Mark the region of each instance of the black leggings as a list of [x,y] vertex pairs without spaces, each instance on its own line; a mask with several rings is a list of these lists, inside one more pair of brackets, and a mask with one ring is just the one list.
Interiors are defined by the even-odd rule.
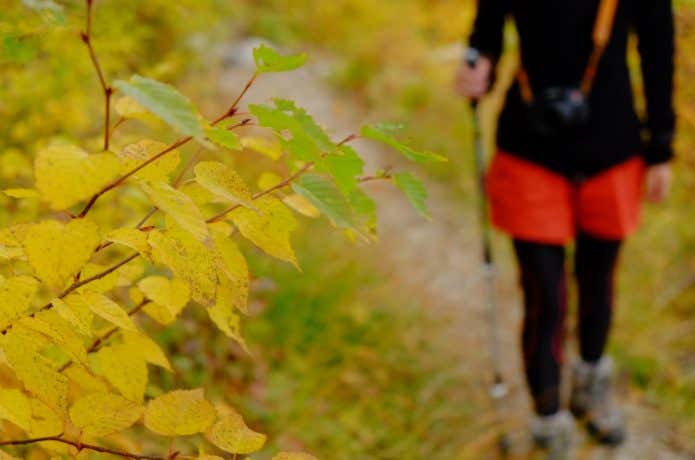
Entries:
[[[523,289],[525,311],[522,334],[523,355],[527,380],[537,413],[543,415],[553,414],[559,410],[560,367],[563,361],[563,346],[566,329],[565,323],[567,310],[567,283],[565,269],[565,250],[563,246],[537,243],[519,240],[513,240],[520,269],[521,284]],[[597,362],[602,356],[610,328],[613,303],[613,277],[621,242],[598,239],[581,233],[577,238],[575,257],[575,272],[579,293],[579,346],[582,359],[588,362]]]

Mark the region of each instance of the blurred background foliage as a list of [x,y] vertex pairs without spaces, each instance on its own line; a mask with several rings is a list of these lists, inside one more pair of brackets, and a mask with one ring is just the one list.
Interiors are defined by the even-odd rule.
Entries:
[[[303,229],[295,242],[302,257],[303,275],[252,255],[255,301],[245,334],[253,352],[251,358],[201,326],[194,316],[186,316],[179,326],[159,333],[159,338],[178,354],[176,383],[207,386],[234,403],[279,446],[304,448],[326,458],[366,458],[364,452],[379,452],[382,459],[451,459],[475,433],[467,427],[484,401],[484,389],[471,388],[450,363],[458,356],[452,348],[433,339],[439,323],[413,300],[398,293],[366,251],[356,251],[339,236],[312,245],[315,223]],[[432,167],[427,172],[449,186],[462,202],[473,205],[470,111],[451,92],[451,77],[460,55],[460,39],[466,35],[473,17],[473,1],[442,0],[179,0],[97,0],[94,44],[110,80],[136,73],[183,85],[183,91],[204,107],[215,108],[214,72],[221,64],[218,45],[251,36],[263,37],[287,48],[306,50],[329,65],[328,81],[371,112],[374,118],[404,121],[412,140],[450,158],[448,165]],[[678,0],[679,65],[677,102],[680,122],[675,193],[666,206],[647,209],[644,227],[624,251],[618,324],[612,347],[633,389],[678,420],[680,444],[695,449],[695,334],[695,230],[692,200],[695,193],[695,87],[685,83],[695,78],[695,5]],[[53,138],[92,139],[89,147],[97,151],[100,142],[102,101],[94,71],[78,37],[85,18],[83,0],[4,0],[0,9],[0,119],[10,121],[0,124],[0,183],[22,188],[34,180],[27,176],[33,153]],[[27,220],[37,212],[33,200],[12,200],[0,194],[0,225]],[[503,92],[500,86],[484,106],[488,137]],[[171,386],[171,377],[161,376],[155,392]],[[502,238],[496,244],[506,258],[511,254]],[[502,61],[505,69],[513,69],[513,53]],[[513,51],[515,39],[511,32],[507,42]],[[502,71],[501,86],[511,75]]]

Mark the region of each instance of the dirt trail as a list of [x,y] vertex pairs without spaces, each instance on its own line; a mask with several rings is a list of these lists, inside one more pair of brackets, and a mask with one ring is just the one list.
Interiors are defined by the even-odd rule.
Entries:
[[[396,289],[405,290],[447,320],[445,330],[437,332],[437,339],[461,350],[461,365],[484,386],[489,371],[488,356],[488,329],[482,275],[479,263],[479,240],[475,210],[465,206],[453,198],[451,185],[425,181],[430,195],[430,207],[434,220],[430,223],[417,215],[404,199],[390,184],[374,183],[369,191],[378,201],[381,241],[375,249]],[[325,82],[326,63],[318,62],[298,71],[287,74],[263,75],[249,92],[246,102],[263,102],[276,95],[295,100],[325,126],[334,139],[342,138],[357,129],[366,118],[357,104],[332,90]],[[510,380],[511,392],[507,400],[505,419],[511,419],[515,438],[525,438],[524,424],[527,418],[529,405],[521,375],[517,339],[521,309],[514,279],[514,269],[509,260],[507,247],[499,245],[503,256],[498,272],[498,295],[504,374]],[[619,449],[613,450],[591,447],[580,433],[574,458],[585,460],[613,459],[618,460],[668,460],[693,459],[690,455],[674,451],[668,444],[669,427],[656,411],[637,401],[625,401],[629,424],[628,442]],[[220,78],[220,88],[227,98],[235,96],[254,70],[249,57],[253,42],[223,49],[227,66]],[[357,142],[355,146],[366,161],[368,169],[399,164],[399,160],[387,151],[367,142]],[[463,454],[461,458],[487,459],[492,448],[488,445]],[[536,458],[522,452],[518,458]]]

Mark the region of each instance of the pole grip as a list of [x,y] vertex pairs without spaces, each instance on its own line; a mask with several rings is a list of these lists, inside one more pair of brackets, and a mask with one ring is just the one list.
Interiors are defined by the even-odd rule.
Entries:
[[[476,66],[481,56],[481,54],[477,49],[468,47],[464,55],[464,61],[468,66],[469,68],[474,69]],[[470,103],[473,110],[477,109],[478,102],[478,98],[470,98]]]

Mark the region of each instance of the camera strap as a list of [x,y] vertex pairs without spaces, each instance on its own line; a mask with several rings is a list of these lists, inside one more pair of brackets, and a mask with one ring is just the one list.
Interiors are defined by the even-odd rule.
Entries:
[[[588,96],[592,89],[599,64],[611,37],[619,0],[601,0],[599,6],[597,15],[594,26],[592,38],[593,44],[593,48],[580,84],[580,89],[585,96]],[[521,63],[517,78],[520,86],[522,99],[529,105],[534,101],[534,95],[527,72]]]

